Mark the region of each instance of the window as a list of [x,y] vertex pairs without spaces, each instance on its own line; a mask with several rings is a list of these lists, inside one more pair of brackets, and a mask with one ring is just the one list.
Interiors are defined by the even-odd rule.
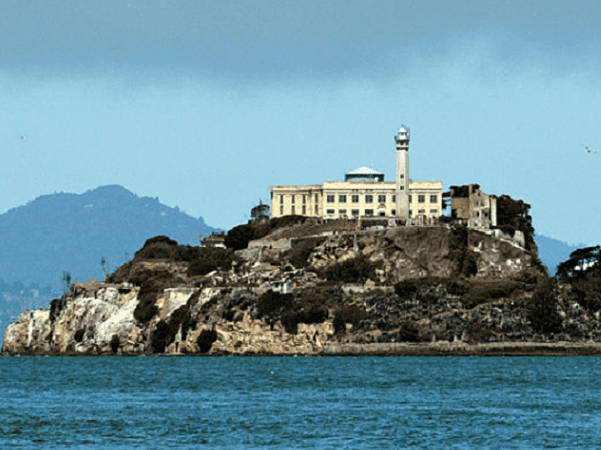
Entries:
[[374,214],[374,210],[372,209],[366,209],[365,211],[365,215],[368,216],[373,216]]
[[438,212],[438,210],[436,209],[430,209],[430,214],[437,214]]
[[305,204],[306,204],[306,195],[302,195],[302,203]]
[[339,195],[339,203],[346,203],[347,199],[346,195]]
[[318,194],[315,194],[315,203],[318,203],[319,202],[318,198]]
[[339,209],[338,211],[339,217],[346,217],[347,213],[347,210],[345,209]]
[[386,195],[379,195],[378,198],[378,202],[381,203],[385,203],[386,201]]
[[412,195],[409,195],[409,203],[412,203]]
[[352,203],[359,203],[359,195],[352,195]]
[[392,195],[392,202],[396,202],[396,195]]
[[437,195],[430,195],[430,203],[437,203]]
[[400,186],[400,190],[404,190],[404,186]]
[[418,195],[418,203],[425,203],[425,195]]
[[373,203],[373,196],[371,195],[366,195],[365,198],[365,202],[368,203]]
[[402,179],[404,179],[404,174],[401,174],[400,177]]
[[315,211],[315,215],[318,215],[318,205],[315,205],[314,209]]
[[280,195],[280,204],[283,204],[284,202],[284,196],[282,195]]
[[294,215],[295,213],[295,207],[293,204],[291,207],[291,214]]
[[282,206],[280,206],[280,215],[283,215],[284,213],[284,207]]
[[295,202],[295,195],[291,195],[291,203],[294,204]]
[[384,217],[386,216],[386,212],[384,211],[380,211],[379,214],[380,217]]
[[302,207],[302,215],[306,215],[306,207],[304,204]]
[[426,212],[426,210],[424,209],[419,209],[418,214],[425,214]]
[[353,217],[358,217],[359,215],[359,210],[357,209],[353,209],[351,213]]
[[394,210],[391,210],[391,214],[392,216],[396,216],[396,210],[392,209]]
[[335,201],[335,196],[333,195],[327,195],[327,202],[330,203],[334,203]]
[[329,216],[333,216],[335,214],[335,210],[333,209],[328,209],[327,211],[327,215]]

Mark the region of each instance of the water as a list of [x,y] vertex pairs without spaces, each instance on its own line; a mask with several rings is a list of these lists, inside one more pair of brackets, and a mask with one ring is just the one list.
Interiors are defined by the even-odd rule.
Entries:
[[143,357],[119,358],[1,357],[0,362],[0,448],[85,448],[210,448],[245,449],[268,448],[379,449],[419,448],[430,449],[469,449],[596,448],[601,440],[601,359],[590,357],[525,357],[507,358],[423,357],[291,358],[269,357]]

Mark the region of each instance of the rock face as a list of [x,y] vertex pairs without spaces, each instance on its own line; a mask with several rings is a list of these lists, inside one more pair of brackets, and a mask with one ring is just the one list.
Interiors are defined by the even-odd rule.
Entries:
[[105,283],[74,284],[67,295],[52,301],[50,310],[26,311],[6,330],[2,354],[116,355],[164,354],[247,354],[302,355],[330,354],[336,346],[361,345],[384,346],[396,343],[475,343],[498,342],[600,340],[599,313],[588,311],[570,300],[569,292],[557,297],[551,307],[556,320],[552,329],[533,318],[540,280],[544,277],[535,256],[513,243],[473,230],[443,226],[348,232],[343,229],[323,235],[307,236],[297,227],[300,237],[289,236],[287,245],[277,245],[267,238],[235,253],[230,250],[183,247],[165,237],[149,240],[132,261],[118,269]]

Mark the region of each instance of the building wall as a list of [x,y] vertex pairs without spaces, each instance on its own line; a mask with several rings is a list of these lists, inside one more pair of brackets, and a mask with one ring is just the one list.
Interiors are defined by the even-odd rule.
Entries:
[[453,216],[464,221],[469,227],[476,228],[483,228],[487,229],[497,225],[497,197],[488,195],[474,185],[469,185],[468,197],[453,197],[454,192],[451,193],[451,207]]
[[[330,218],[344,218],[378,216],[395,217],[396,209],[396,182],[326,182],[321,185],[295,186],[272,186],[271,191],[271,213],[273,218],[293,214],[311,217]],[[409,185],[410,209],[412,218],[422,214],[429,217],[437,217],[442,215],[442,182],[415,182],[411,181]]]

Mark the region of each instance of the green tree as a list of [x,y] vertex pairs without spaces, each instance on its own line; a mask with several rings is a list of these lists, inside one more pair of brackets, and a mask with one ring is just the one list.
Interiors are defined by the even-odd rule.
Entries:
[[71,288],[71,275],[68,271],[63,271],[62,276],[62,277],[63,290],[66,295],[70,290]]
[[102,257],[101,262],[102,269],[104,273],[106,280],[106,277],[108,273],[107,262],[105,257]]

